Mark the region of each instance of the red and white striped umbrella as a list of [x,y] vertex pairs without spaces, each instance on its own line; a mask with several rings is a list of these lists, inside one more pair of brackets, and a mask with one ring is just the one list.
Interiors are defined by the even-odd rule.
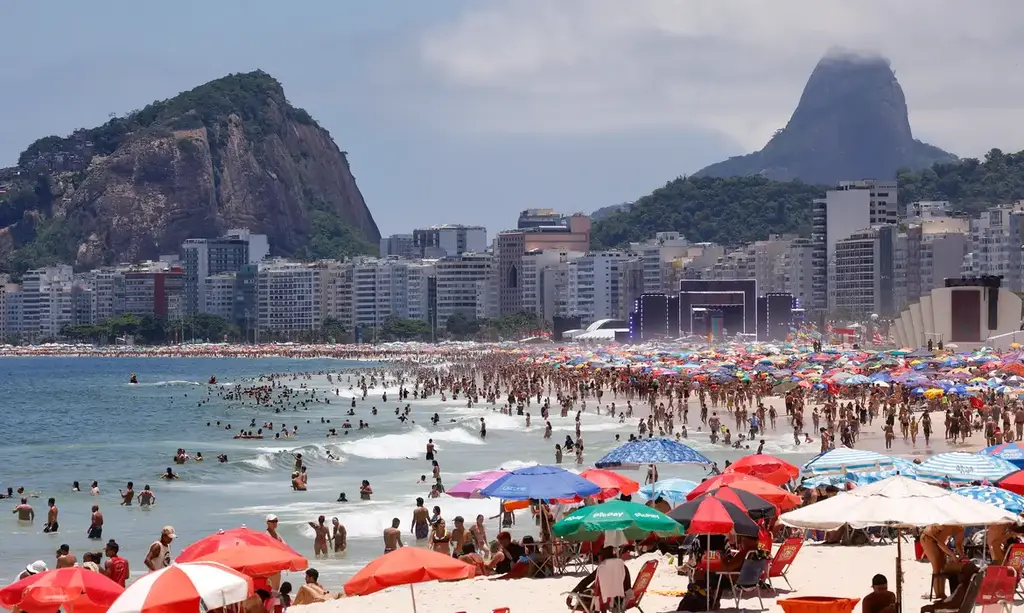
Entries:
[[255,593],[252,579],[219,563],[209,562],[179,563],[151,573],[130,584],[124,592],[110,607],[108,613],[197,613],[202,602],[203,610],[217,608],[244,601]]

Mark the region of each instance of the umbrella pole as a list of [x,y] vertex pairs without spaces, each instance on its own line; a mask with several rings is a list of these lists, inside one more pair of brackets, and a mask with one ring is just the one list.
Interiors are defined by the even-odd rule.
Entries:
[[707,546],[705,552],[704,558],[705,562],[706,598],[706,610],[710,611],[710,599],[711,579],[709,570],[710,568],[710,533],[706,535],[706,542]]
[[902,528],[897,528],[897,549],[896,572],[896,583],[897,587],[896,598],[897,596],[896,609],[897,613],[902,613],[902,585],[903,581],[902,564]]
[[417,613],[417,609],[415,595],[414,591],[413,584],[410,583],[409,585],[413,608],[413,613]]

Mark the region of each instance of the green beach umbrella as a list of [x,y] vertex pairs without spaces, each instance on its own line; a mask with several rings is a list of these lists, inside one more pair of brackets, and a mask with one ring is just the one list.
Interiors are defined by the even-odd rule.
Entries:
[[653,508],[638,503],[616,500],[605,503],[583,507],[566,516],[560,521],[554,524],[553,531],[556,536],[572,540],[588,541],[595,540],[605,531],[623,531],[626,537],[631,540],[643,539],[653,532],[660,536],[675,536],[683,534],[681,525],[673,519]]

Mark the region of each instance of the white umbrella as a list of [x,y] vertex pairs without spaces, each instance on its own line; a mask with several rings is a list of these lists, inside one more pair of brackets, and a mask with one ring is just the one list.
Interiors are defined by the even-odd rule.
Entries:
[[252,596],[254,592],[252,579],[224,565],[213,562],[192,562],[172,565],[150,573],[131,584],[111,606],[107,613],[145,613],[149,611],[166,611],[174,607],[196,611],[218,608],[241,602]]
[[[941,525],[961,526],[1015,523],[1018,517],[1012,513],[988,504],[957,495],[947,490],[902,476],[898,475],[848,492],[842,492],[831,498],[781,515],[778,520],[786,525],[808,529],[833,530],[848,524],[854,528],[885,526],[901,529]],[[898,605],[902,605],[901,537],[897,536],[897,585]]]

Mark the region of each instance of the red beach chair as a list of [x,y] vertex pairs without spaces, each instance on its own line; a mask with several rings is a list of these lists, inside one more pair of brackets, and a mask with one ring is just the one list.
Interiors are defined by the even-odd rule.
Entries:
[[803,542],[802,538],[792,537],[785,540],[776,553],[766,573],[766,581],[773,590],[772,579],[781,577],[787,584],[790,590],[793,589],[787,577],[788,570],[802,548]]
[[[1024,572],[1024,543],[1015,543],[1008,549],[1002,562],[1003,566],[1008,567],[1014,570],[1019,581]],[[1016,593],[1024,598],[1024,591],[1018,584],[1015,589]]]
[[658,560],[648,560],[641,568],[632,586],[633,598],[626,602],[622,610],[627,611],[634,608],[643,613],[640,603],[649,586],[658,565]]
[[1017,584],[1019,576],[1015,570],[1007,566],[997,566],[993,565],[986,568],[975,603],[982,606],[982,613],[988,613],[1000,609],[1007,613],[1012,609]]

